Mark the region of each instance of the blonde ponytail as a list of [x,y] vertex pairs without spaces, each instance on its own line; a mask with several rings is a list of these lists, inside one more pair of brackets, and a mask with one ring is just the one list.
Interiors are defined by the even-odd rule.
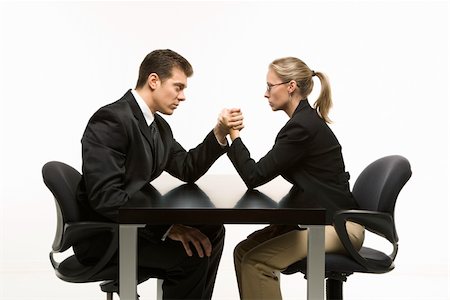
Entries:
[[321,90],[320,94],[318,98],[315,102],[314,104],[314,108],[316,109],[323,120],[328,123],[332,123],[329,117],[328,118],[328,114],[332,106],[332,102],[331,91],[329,81],[326,75],[320,72],[316,72],[312,71],[319,79],[321,83]]

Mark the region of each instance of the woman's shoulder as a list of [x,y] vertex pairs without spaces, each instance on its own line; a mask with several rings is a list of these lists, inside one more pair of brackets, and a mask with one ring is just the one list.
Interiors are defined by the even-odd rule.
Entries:
[[276,139],[277,141],[284,140],[289,140],[298,139],[301,137],[303,137],[311,135],[311,127],[303,120],[300,118],[294,117],[290,119],[289,119],[285,125],[281,128],[278,134]]
[[323,120],[319,114],[319,112],[314,108],[309,106],[305,108],[296,112],[289,121],[291,127],[296,125],[304,127],[308,129],[309,130],[314,130],[318,128],[322,128],[323,126],[327,126],[325,121]]
[[281,129],[277,137],[278,138],[288,135],[291,136],[314,136],[318,131],[325,123],[320,117],[315,109],[311,108],[306,108],[296,112],[287,122]]
[[306,107],[306,108],[300,110],[295,113],[289,120],[286,124],[285,126],[288,128],[298,126],[309,128],[309,127],[317,125],[322,120],[315,109],[310,107]]

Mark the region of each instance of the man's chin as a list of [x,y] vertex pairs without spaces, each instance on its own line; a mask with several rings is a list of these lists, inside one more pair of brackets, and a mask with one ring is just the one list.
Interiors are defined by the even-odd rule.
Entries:
[[171,115],[175,112],[174,111],[173,109],[168,109],[164,111],[160,111],[162,114],[167,115]]

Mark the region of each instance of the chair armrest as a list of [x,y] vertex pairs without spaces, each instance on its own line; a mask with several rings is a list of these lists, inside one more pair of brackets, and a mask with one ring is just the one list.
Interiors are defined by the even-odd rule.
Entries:
[[343,210],[337,212],[334,217],[334,222],[333,224],[338,235],[344,247],[353,259],[362,265],[369,268],[376,266],[376,261],[375,261],[362,257],[358,251],[354,249],[347,232],[346,225],[346,221],[351,221],[359,224],[363,226],[368,230],[388,240],[393,245],[393,252],[388,256],[393,260],[397,254],[398,248],[398,237],[396,233],[394,221],[391,215],[387,213],[363,210]]
[[75,223],[68,223],[64,225],[61,241],[57,245],[53,244],[53,252],[63,252],[75,244],[85,239],[88,239],[96,235],[103,233],[108,233],[113,234],[118,231],[118,223],[98,222],[77,222]]
[[75,243],[84,239],[89,238],[101,233],[108,232],[111,234],[111,240],[103,257],[94,265],[89,270],[84,276],[89,277],[100,271],[112,258],[118,249],[119,235],[119,227],[117,223],[95,222],[78,222],[76,223],[67,223],[64,228],[63,238],[60,247],[57,248],[53,247],[53,251],[50,252],[50,260],[54,269],[58,268],[59,263],[55,261],[53,255],[56,253],[63,252],[69,248]]

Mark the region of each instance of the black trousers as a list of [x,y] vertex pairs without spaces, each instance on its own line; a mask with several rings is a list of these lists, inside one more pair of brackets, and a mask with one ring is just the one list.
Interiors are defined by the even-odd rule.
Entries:
[[168,238],[164,241],[148,237],[144,229],[138,234],[138,270],[140,274],[147,272],[153,273],[153,275],[164,280],[163,285],[163,299],[211,299],[219,264],[223,249],[224,243],[225,229],[223,225],[205,225],[195,226],[191,226],[197,228],[210,239],[212,246],[212,253],[210,257],[199,258],[193,245],[190,246],[193,251],[193,256],[189,257],[186,253],[184,248],[181,242],[171,240]]

